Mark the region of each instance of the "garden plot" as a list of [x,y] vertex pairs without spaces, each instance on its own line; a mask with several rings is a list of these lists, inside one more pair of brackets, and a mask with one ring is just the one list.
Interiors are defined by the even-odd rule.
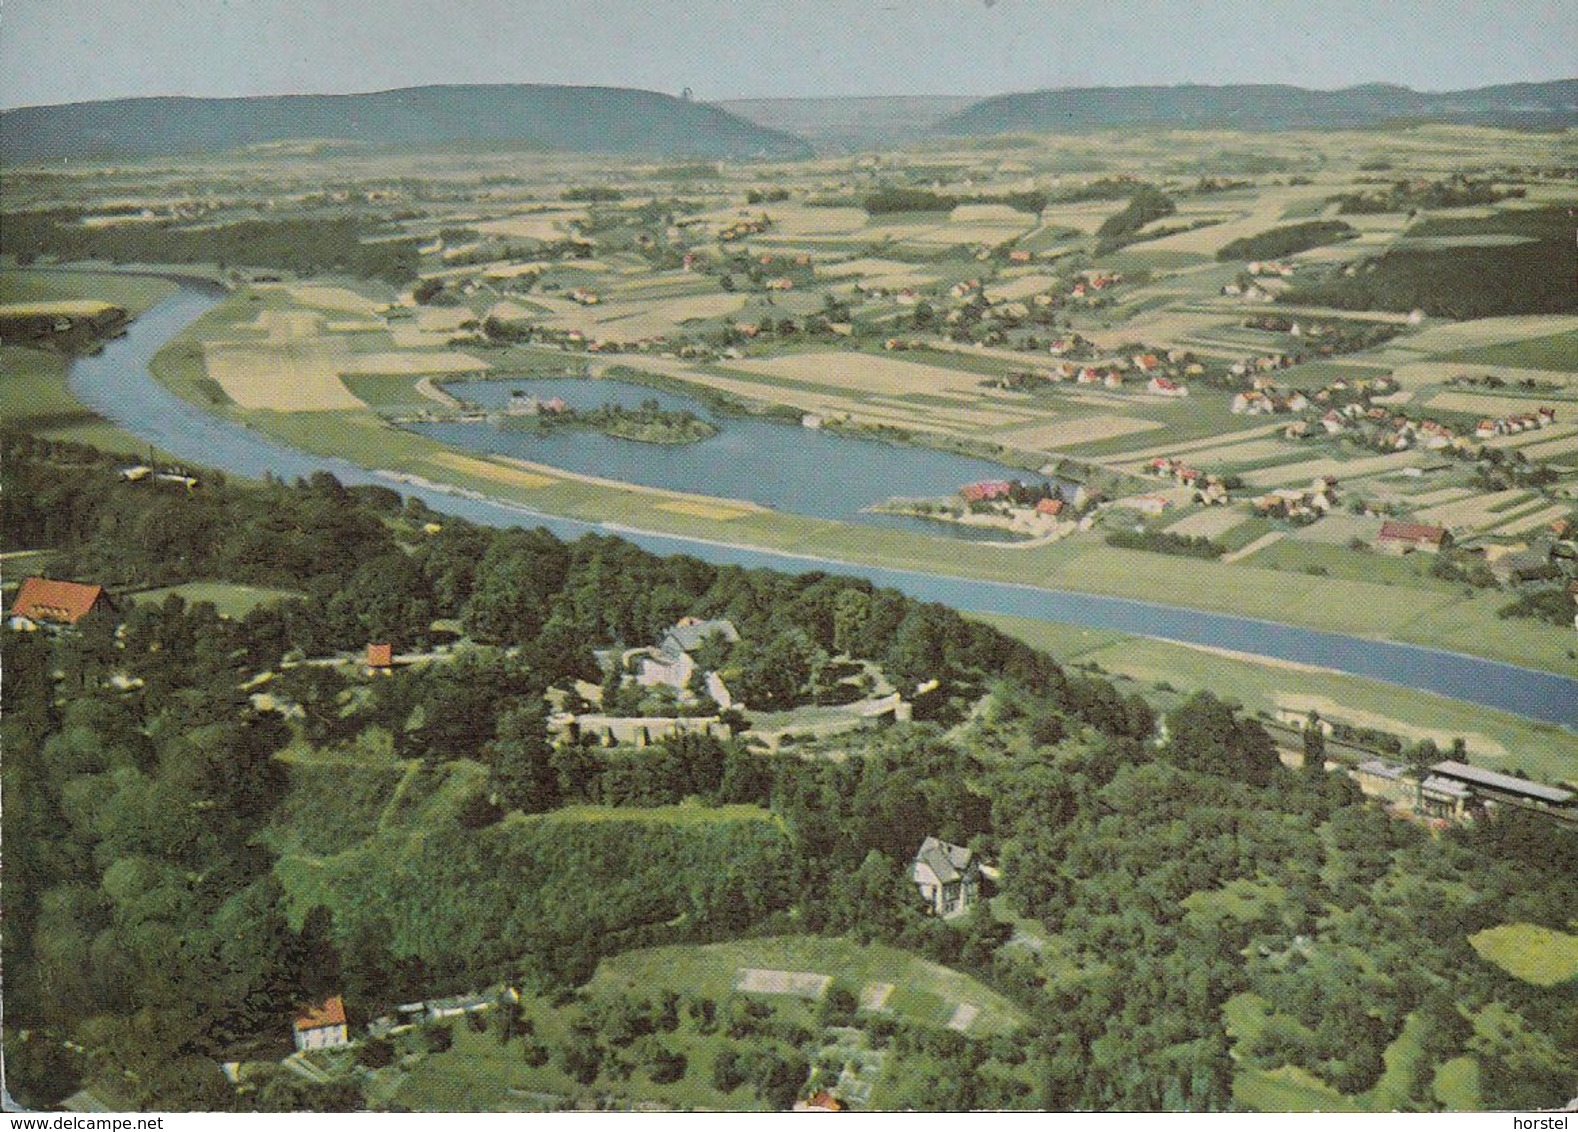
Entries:
[[788,995],[814,1001],[822,999],[833,980],[831,976],[815,973],[773,969],[741,968],[735,985],[739,992],[772,995]]

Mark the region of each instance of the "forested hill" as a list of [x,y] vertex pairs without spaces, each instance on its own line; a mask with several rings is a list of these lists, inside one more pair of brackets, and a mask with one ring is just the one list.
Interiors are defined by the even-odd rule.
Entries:
[[719,108],[649,91],[622,88],[531,85],[424,86],[368,94],[219,98],[154,97],[23,108],[0,112],[0,160],[9,163],[108,155],[132,157],[227,151],[270,143],[330,139],[377,147],[483,143],[529,145],[576,152],[649,154],[663,156],[796,158],[810,156],[810,147],[798,137],[752,123]]
[[1268,84],[1213,86],[1201,85],[1074,88],[1007,94],[982,100],[937,125],[937,132],[956,135],[1095,130],[1131,126],[1213,127],[1259,130],[1355,128],[1398,122],[1436,121],[1491,126],[1558,129],[1578,125],[1578,78],[1551,82],[1511,84],[1457,92],[1419,92],[1390,84],[1369,84],[1331,91]]

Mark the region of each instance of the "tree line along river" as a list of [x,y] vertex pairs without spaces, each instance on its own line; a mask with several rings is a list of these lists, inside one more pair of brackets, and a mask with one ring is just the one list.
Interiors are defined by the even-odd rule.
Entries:
[[[827,568],[967,612],[996,613],[1075,624],[1231,650],[1322,667],[1426,691],[1571,727],[1578,726],[1578,680],[1458,653],[1156,603],[817,558],[559,518],[502,501],[449,493],[435,487],[405,484],[400,488],[440,511],[489,525],[541,526],[572,540],[587,532],[614,533],[658,554],[685,553],[715,563],[798,571]],[[348,461],[306,454],[183,401],[151,377],[148,363],[165,343],[221,301],[220,289],[184,281],[179,291],[132,322],[125,337],[109,342],[101,353],[71,362],[69,386],[81,401],[139,438],[179,457],[232,474],[260,478],[268,473],[289,479],[327,470],[349,485],[386,482]],[[705,462],[687,483],[683,461],[674,461],[676,479],[661,485],[702,494],[727,494],[706,480]],[[821,474],[831,451],[870,442],[825,435],[815,457]],[[926,494],[927,483],[906,492],[887,463],[883,494]],[[758,428],[780,429],[800,440],[805,431],[794,425],[750,422]],[[855,475],[871,455],[856,448],[846,467]],[[638,459],[651,460],[647,445],[614,441],[642,451]],[[795,465],[780,460],[776,473],[792,477]],[[993,467],[985,462],[935,453],[942,458]],[[957,469],[940,464],[951,477]]]

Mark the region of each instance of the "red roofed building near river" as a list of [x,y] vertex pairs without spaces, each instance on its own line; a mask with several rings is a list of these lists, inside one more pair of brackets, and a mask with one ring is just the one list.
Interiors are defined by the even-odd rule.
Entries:
[[31,631],[44,626],[63,627],[75,626],[92,611],[111,609],[111,604],[102,586],[30,576],[21,585],[9,613],[8,623],[12,628]]

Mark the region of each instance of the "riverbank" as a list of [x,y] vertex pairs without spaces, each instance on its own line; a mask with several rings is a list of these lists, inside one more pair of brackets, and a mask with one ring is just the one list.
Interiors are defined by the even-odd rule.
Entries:
[[[1578,721],[1578,682],[1571,679],[1571,632],[1496,619],[1497,594],[1468,599],[1447,589],[1436,592],[1146,555],[1073,540],[1008,555],[1004,549],[779,513],[742,514],[722,501],[707,515],[691,496],[684,507],[658,508],[659,497],[547,476],[512,486],[443,464],[456,454],[433,442],[393,428],[371,414],[297,413],[249,415],[252,430],[211,411],[157,398],[153,381],[127,387],[126,379],[216,302],[198,295],[167,316],[151,317],[111,347],[106,358],[84,359],[79,384],[103,413],[129,422],[162,445],[237,475],[296,474],[322,467],[353,482],[374,482],[361,468],[390,468],[456,486],[500,504],[415,493],[482,522],[541,523],[572,537],[589,529],[628,534],[660,553],[701,553],[717,561],[851,571],[963,609],[1109,624],[1129,632],[1180,638],[1296,660],[1309,660],[1482,703],[1489,695],[1511,711],[1569,723]],[[1563,676],[1551,677],[1483,662],[1484,656]],[[1334,638],[1293,626],[1303,623],[1349,634]],[[266,429],[295,448],[279,448],[259,434]]]

